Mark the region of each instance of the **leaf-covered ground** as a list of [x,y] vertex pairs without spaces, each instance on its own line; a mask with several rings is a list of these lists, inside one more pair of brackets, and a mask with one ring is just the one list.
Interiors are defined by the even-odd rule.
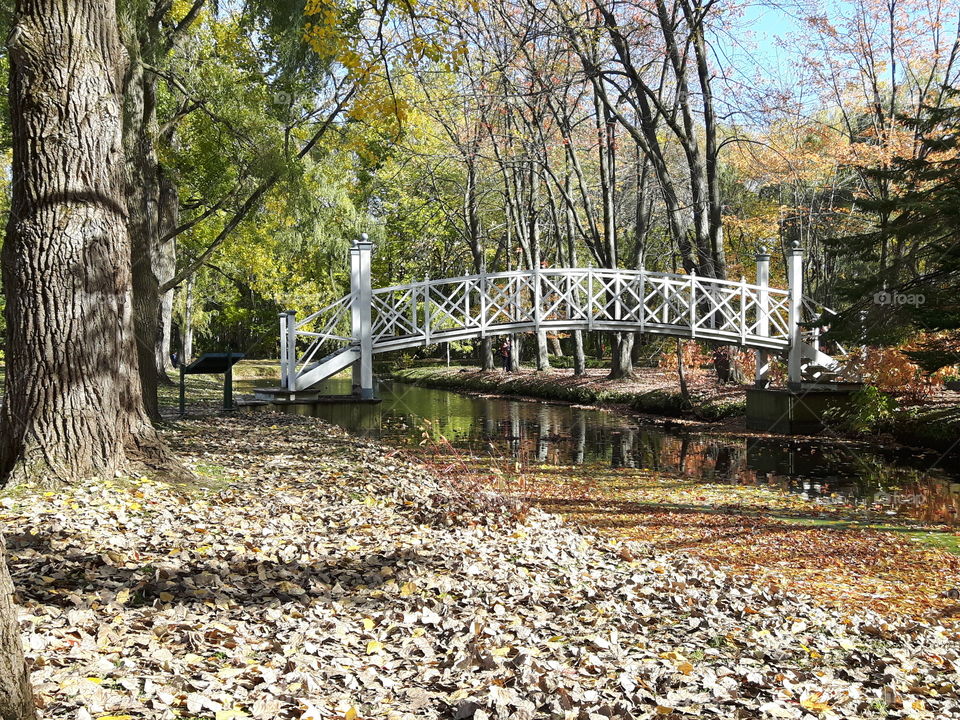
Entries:
[[537,509],[517,510],[492,498],[478,504],[470,487],[451,486],[396,454],[305,417],[256,415],[182,420],[169,433],[173,443],[206,479],[203,487],[179,487],[118,478],[52,494],[21,487],[0,498],[0,518],[12,549],[12,571],[21,596],[25,638],[43,718],[430,718],[831,718],[960,718],[960,644],[955,629],[854,608],[837,611],[727,574],[684,552],[663,552],[646,543],[623,543],[584,533]]
[[846,611],[867,607],[882,613],[901,613],[919,619],[952,624],[960,623],[960,601],[954,595],[960,586],[960,559],[950,541],[957,541],[956,527],[932,525],[903,516],[876,515],[865,520],[863,510],[841,505],[822,505],[775,487],[710,483],[672,473],[625,468],[620,470],[584,468],[544,466],[528,470],[500,487],[506,492],[611,537],[648,541],[661,551],[683,550],[714,564],[786,590],[807,592],[819,603]]

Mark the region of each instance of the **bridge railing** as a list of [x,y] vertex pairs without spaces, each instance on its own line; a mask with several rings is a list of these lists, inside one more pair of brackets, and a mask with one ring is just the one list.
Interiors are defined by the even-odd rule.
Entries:
[[[360,360],[354,380],[372,393],[372,357],[373,353],[465,339],[542,330],[602,330],[650,333],[701,339],[757,348],[759,367],[768,367],[768,352],[790,349],[790,382],[799,382],[803,341],[816,347],[818,330],[802,326],[815,321],[820,309],[802,296],[799,249],[790,250],[787,257],[790,286],[787,290],[769,287],[769,255],[762,251],[757,257],[757,283],[649,271],[596,268],[548,268],[473,275],[415,282],[373,290],[370,279],[371,244],[365,238],[351,249],[351,293],[298,322],[291,313],[281,314],[281,362],[284,387],[297,388],[297,381],[332,352],[353,348]],[[758,383],[767,376],[758,370]]]
[[739,282],[657,272],[588,268],[551,268],[538,271],[512,271],[415,282],[372,291],[372,336],[374,352],[464,338],[543,329],[603,329],[686,335],[741,344],[759,344],[775,349],[785,347],[789,337],[789,314],[788,291]]

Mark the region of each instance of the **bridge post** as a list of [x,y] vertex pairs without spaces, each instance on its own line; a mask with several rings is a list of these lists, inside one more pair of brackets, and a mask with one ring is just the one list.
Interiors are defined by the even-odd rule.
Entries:
[[799,389],[802,381],[802,341],[800,324],[801,320],[802,294],[802,251],[799,241],[794,240],[787,252],[787,264],[789,312],[789,338],[790,342],[788,360],[788,387],[792,389]]
[[289,310],[284,313],[286,314],[284,341],[286,345],[286,388],[289,390],[296,390],[296,385],[297,373],[296,368],[297,364],[296,347],[296,312],[293,310]]
[[[755,256],[756,264],[756,283],[759,287],[757,301],[757,335],[764,337],[769,337],[769,266],[770,256],[765,247],[761,246]],[[766,350],[757,349],[756,353],[755,366],[755,388],[764,389],[769,385],[770,353]]]
[[488,295],[488,283],[485,265],[481,270],[479,281],[480,307],[479,329],[481,338],[487,338]]
[[358,345],[360,350],[359,371],[359,379],[354,373],[354,379],[359,380],[360,398],[365,399],[372,399],[374,395],[372,357],[373,346],[371,313],[372,297],[371,272],[371,257],[373,244],[368,240],[368,236],[365,232],[351,249],[352,319],[352,330],[353,342]]
[[[361,321],[359,297],[360,275],[360,256],[359,249],[355,243],[349,250],[350,260],[351,306],[351,330],[352,344],[359,346],[360,342],[360,335]],[[360,368],[360,360],[351,363],[351,393],[359,396],[361,387]]]
[[594,329],[594,321],[593,302],[594,298],[593,283],[593,273],[592,262],[589,262],[587,270],[587,295],[586,310],[588,321],[588,330],[591,331]]
[[280,384],[283,389],[290,389],[289,378],[288,355],[287,320],[288,316],[286,311],[279,313],[280,334],[279,332],[280,344],[279,350],[280,354],[280,367],[281,375]]
[[688,275],[689,283],[690,301],[688,311],[688,321],[691,333],[691,338],[696,338],[696,308],[697,304],[696,299],[696,271],[692,267]]
[[542,316],[541,299],[542,291],[540,279],[540,268],[538,264],[533,269],[533,301],[534,323],[536,331],[539,333],[542,320]]

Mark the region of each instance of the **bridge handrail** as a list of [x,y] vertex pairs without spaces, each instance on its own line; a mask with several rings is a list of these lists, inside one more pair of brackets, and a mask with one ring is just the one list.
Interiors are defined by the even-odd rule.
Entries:
[[615,274],[624,277],[640,277],[689,281],[692,277],[697,282],[739,288],[743,286],[750,289],[759,289],[763,286],[771,294],[786,296],[789,291],[784,289],[710,277],[706,276],[631,269],[595,268],[561,268],[549,267],[538,271],[528,270],[517,270],[494,273],[482,273],[445,278],[419,280],[408,283],[373,289],[372,294],[378,295],[418,288],[486,279],[490,280],[507,279],[519,277],[529,278],[538,274],[542,276],[555,275],[588,275],[592,273],[607,276]]
[[327,313],[339,306],[349,307],[354,297],[354,293],[351,292],[339,298],[325,307],[318,310],[301,320],[296,321],[295,328],[300,334],[307,334],[299,330],[303,327],[314,321],[318,317]]
[[[350,343],[353,337],[340,335],[334,332],[338,324],[343,321],[344,313],[350,311],[354,297],[352,292],[324,308],[301,321],[294,323],[295,336],[312,337],[312,341],[300,358],[295,358],[294,366],[301,365],[305,368],[313,359],[324,344],[332,340]],[[332,310],[332,316],[328,318],[324,326],[318,331],[306,331],[299,329]]]

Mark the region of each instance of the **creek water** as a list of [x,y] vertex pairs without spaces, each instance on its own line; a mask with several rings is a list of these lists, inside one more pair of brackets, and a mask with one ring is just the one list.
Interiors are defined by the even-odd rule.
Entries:
[[[673,473],[708,483],[772,485],[822,504],[839,503],[856,506],[875,519],[885,513],[907,515],[922,521],[960,525],[960,468],[956,459],[941,454],[875,444],[842,442],[825,438],[813,440],[778,436],[738,436],[705,434],[645,422],[640,418],[589,408],[545,402],[472,395],[381,380],[378,392],[383,402],[377,405],[319,404],[290,406],[296,411],[316,416],[356,432],[399,446],[418,445],[426,430],[435,438],[442,435],[454,448],[480,456],[512,456],[524,462],[554,465],[599,465]],[[349,379],[333,379],[320,386],[326,394],[349,393]]]

